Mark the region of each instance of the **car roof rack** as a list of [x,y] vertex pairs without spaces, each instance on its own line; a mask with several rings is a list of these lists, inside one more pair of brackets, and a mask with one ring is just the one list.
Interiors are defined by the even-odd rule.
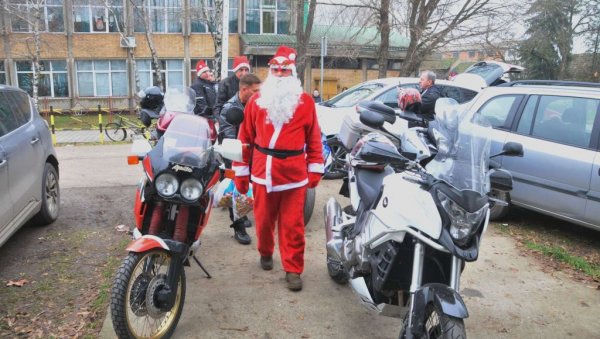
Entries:
[[502,87],[525,86],[529,85],[552,86],[564,86],[581,87],[600,88],[600,83],[585,82],[575,81],[553,80],[517,80],[498,85],[498,87]]

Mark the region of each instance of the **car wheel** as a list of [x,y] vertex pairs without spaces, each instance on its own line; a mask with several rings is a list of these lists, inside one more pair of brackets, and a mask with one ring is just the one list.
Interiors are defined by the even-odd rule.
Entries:
[[510,205],[509,196],[507,192],[492,191],[491,196],[496,199],[505,201],[508,204],[504,206],[493,202],[492,202],[490,206],[490,220],[494,221],[499,220],[505,217],[508,213],[510,209]]
[[324,179],[339,179],[344,177],[347,175],[347,171],[345,168],[346,154],[346,150],[343,144],[336,138],[327,142],[331,150],[332,163],[325,169]]
[[42,187],[41,208],[39,212],[35,215],[33,220],[35,224],[42,225],[47,225],[53,222],[58,218],[60,207],[60,194],[58,173],[54,165],[46,162],[42,179]]

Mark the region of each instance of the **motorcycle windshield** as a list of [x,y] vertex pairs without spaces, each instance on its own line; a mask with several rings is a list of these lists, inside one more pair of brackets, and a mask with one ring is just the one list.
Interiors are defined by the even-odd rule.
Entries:
[[200,168],[205,167],[209,159],[212,145],[210,138],[210,128],[206,119],[198,116],[185,114],[178,114],[173,119],[163,136],[162,157],[170,162],[185,166]]
[[485,119],[471,110],[465,109],[469,106],[460,105],[452,99],[442,98],[436,102],[436,115],[435,122],[431,124],[433,133],[438,149],[438,153],[430,163],[426,166],[427,172],[439,180],[443,180],[457,189],[475,191],[483,195],[487,194],[489,186],[487,177],[491,137],[491,127]]
[[168,112],[173,112],[190,114],[194,114],[194,108],[196,104],[196,93],[192,88],[184,86],[169,86],[165,92],[163,102],[164,100],[164,110]]

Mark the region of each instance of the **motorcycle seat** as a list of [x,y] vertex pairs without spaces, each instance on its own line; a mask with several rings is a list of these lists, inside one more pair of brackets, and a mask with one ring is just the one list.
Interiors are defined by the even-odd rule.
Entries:
[[387,176],[394,173],[393,169],[389,166],[386,166],[383,171],[376,171],[368,169],[356,169],[355,174],[357,182],[357,187],[358,193],[361,199],[361,203],[363,203],[366,208],[371,208],[379,193],[382,185],[383,179]]

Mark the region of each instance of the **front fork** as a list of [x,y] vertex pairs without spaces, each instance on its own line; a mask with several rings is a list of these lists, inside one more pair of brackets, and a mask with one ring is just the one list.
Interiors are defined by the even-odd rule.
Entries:
[[167,274],[167,284],[163,289],[158,292],[157,298],[160,309],[164,312],[171,310],[174,304],[177,291],[177,285],[184,266],[184,262],[187,257],[189,250],[189,246],[185,243],[168,239],[164,239],[165,243],[168,245],[171,258]]
[[420,338],[424,335],[425,308],[430,301],[439,302],[443,304],[441,308],[446,309],[450,308],[451,316],[459,315],[469,316],[462,300],[458,294],[459,289],[462,260],[452,255],[449,288],[458,298],[458,305],[448,304],[444,297],[438,296],[446,287],[439,284],[427,284],[427,290],[423,290],[422,280],[425,252],[425,245],[416,239],[414,250],[412,274],[410,289],[410,305],[408,315],[408,322],[406,323],[405,334],[405,339]]

